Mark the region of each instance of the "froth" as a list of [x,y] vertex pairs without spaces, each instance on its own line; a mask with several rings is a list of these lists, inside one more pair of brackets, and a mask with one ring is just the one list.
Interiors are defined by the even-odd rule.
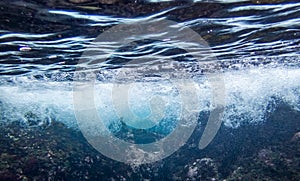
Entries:
[[[226,98],[226,107],[223,119],[224,124],[229,127],[239,127],[243,122],[255,123],[264,121],[270,112],[275,111],[278,104],[284,102],[300,112],[300,70],[287,68],[256,68],[234,71],[229,71],[223,74],[225,78]],[[26,114],[31,113],[37,116],[41,120],[54,120],[61,121],[71,127],[76,127],[76,120],[74,112],[73,101],[72,82],[68,81],[60,82],[40,80],[35,80],[23,78],[19,80],[17,78],[13,84],[2,84],[0,87],[0,103],[2,115],[0,121],[12,121],[16,120],[20,121],[27,122]],[[166,117],[178,116],[181,103],[175,88],[170,83],[162,82],[139,82],[129,93],[129,104],[133,112],[141,117],[147,117],[151,112],[150,102],[146,101],[156,96],[163,97],[163,103],[168,104]],[[95,89],[95,104],[99,113],[104,119],[106,125],[118,119],[112,100],[110,100],[112,93],[113,83],[106,83],[96,82]],[[212,97],[211,90],[211,86],[205,78],[200,78],[195,81],[197,88],[199,103],[195,110],[200,112],[204,111],[208,111],[212,109],[211,101]]]

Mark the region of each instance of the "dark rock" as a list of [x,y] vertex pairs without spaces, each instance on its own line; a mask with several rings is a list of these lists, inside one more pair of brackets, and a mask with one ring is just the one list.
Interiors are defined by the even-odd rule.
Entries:
[[291,140],[292,142],[296,142],[300,141],[300,132],[296,132],[298,133],[295,133]]
[[219,175],[217,166],[215,162],[210,158],[201,158],[203,159],[198,159],[191,164],[190,164],[185,168],[188,170],[187,173],[185,181],[186,180],[196,181],[201,180],[209,180],[213,181],[215,180],[219,180]]
[[0,171],[0,181],[14,181],[18,180],[17,176],[12,173],[4,171]]

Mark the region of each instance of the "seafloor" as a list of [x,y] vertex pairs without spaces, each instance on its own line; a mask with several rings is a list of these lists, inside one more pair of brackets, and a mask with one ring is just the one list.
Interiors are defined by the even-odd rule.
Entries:
[[[240,180],[300,180],[300,113],[284,105],[280,105],[274,113],[270,114],[264,123],[253,125],[243,125],[235,129],[223,126],[213,141],[205,150],[199,150],[196,146],[205,125],[200,125],[195,131],[186,145],[169,157],[161,161],[155,163],[133,167],[107,158],[103,156],[89,145],[80,132],[68,127],[57,121],[53,121],[50,125],[43,127],[26,126],[16,122],[9,123],[1,125],[0,130],[0,180],[122,180]],[[203,121],[206,115],[202,115]]]

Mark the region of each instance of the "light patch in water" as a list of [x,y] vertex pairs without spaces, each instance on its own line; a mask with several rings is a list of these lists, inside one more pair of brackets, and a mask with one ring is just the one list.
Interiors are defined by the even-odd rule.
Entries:
[[[253,69],[226,72],[224,75],[225,79],[226,97],[226,106],[223,121],[226,126],[235,128],[246,122],[251,123],[257,123],[265,120],[268,114],[274,111],[279,102],[285,102],[296,110],[300,111],[300,69],[276,68],[251,68]],[[53,119],[63,122],[71,127],[76,127],[73,104],[72,82],[54,82],[43,80],[41,81],[26,77],[19,77],[11,83],[5,83],[5,81],[1,81],[0,91],[1,121],[12,121],[17,120],[26,122],[25,114],[31,112],[37,115],[41,120],[46,119],[50,120]],[[161,84],[157,86],[158,83],[147,83],[143,82],[130,92],[130,105],[135,114],[145,118],[151,111],[148,104],[143,101],[150,97],[158,95],[164,97],[164,101],[170,106],[168,111],[173,112],[165,115],[176,116],[176,111],[180,103],[175,91],[167,84]],[[99,114],[103,117],[106,125],[118,119],[115,110],[111,108],[113,104],[110,99],[102,99],[111,95],[112,84],[97,82],[95,86],[95,100]],[[211,104],[211,92],[209,82],[205,79],[196,80],[198,97],[200,101],[199,106],[195,111],[208,111],[212,109]],[[139,95],[139,99],[134,99],[135,96]]]
[[291,106],[295,109],[299,111],[300,105],[300,79],[299,81],[300,73],[300,69],[283,69],[285,68],[271,69],[256,68],[243,71],[229,72],[225,74],[226,98],[226,111],[224,115],[224,125],[231,127],[238,127],[240,124],[245,122],[252,123],[260,122],[265,120],[268,113],[273,112],[279,102],[281,101]]

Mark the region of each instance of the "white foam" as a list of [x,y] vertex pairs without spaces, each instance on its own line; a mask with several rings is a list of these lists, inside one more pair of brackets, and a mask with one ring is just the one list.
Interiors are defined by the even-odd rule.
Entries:
[[[231,127],[238,127],[241,123],[246,122],[254,123],[264,121],[268,113],[274,111],[279,100],[288,104],[296,110],[300,111],[300,69],[276,68],[252,68],[252,69],[233,71],[224,73],[226,92],[226,107],[223,120],[225,125]],[[2,121],[13,120],[20,120],[26,122],[25,114],[31,112],[43,119],[54,119],[63,122],[72,127],[76,127],[76,121],[74,113],[72,85],[72,82],[58,82],[42,80],[41,81],[23,77],[14,81],[14,83],[4,83],[0,86],[1,116]],[[151,113],[151,104],[146,101],[156,96],[162,98],[167,107],[164,111],[164,116],[169,117],[174,116],[178,116],[181,104],[179,95],[175,88],[170,84],[157,82],[142,82],[133,87],[129,94],[130,101],[129,102],[130,108],[133,113],[141,117],[148,117]],[[111,98],[113,84],[97,82],[95,88],[95,104],[99,113],[107,125],[119,118],[117,117]],[[203,111],[207,111],[211,110],[211,100],[212,96],[209,82],[205,79],[196,80],[199,103],[199,107],[194,110]],[[169,123],[174,125],[174,122]]]
[[252,68],[254,69],[225,73],[226,99],[226,111],[224,119],[225,125],[232,127],[237,127],[243,122],[260,122],[265,120],[268,112],[274,111],[279,100],[283,101],[291,106],[295,109],[299,110],[300,106],[300,78],[300,70],[298,69],[275,68],[271,69],[257,68]]

